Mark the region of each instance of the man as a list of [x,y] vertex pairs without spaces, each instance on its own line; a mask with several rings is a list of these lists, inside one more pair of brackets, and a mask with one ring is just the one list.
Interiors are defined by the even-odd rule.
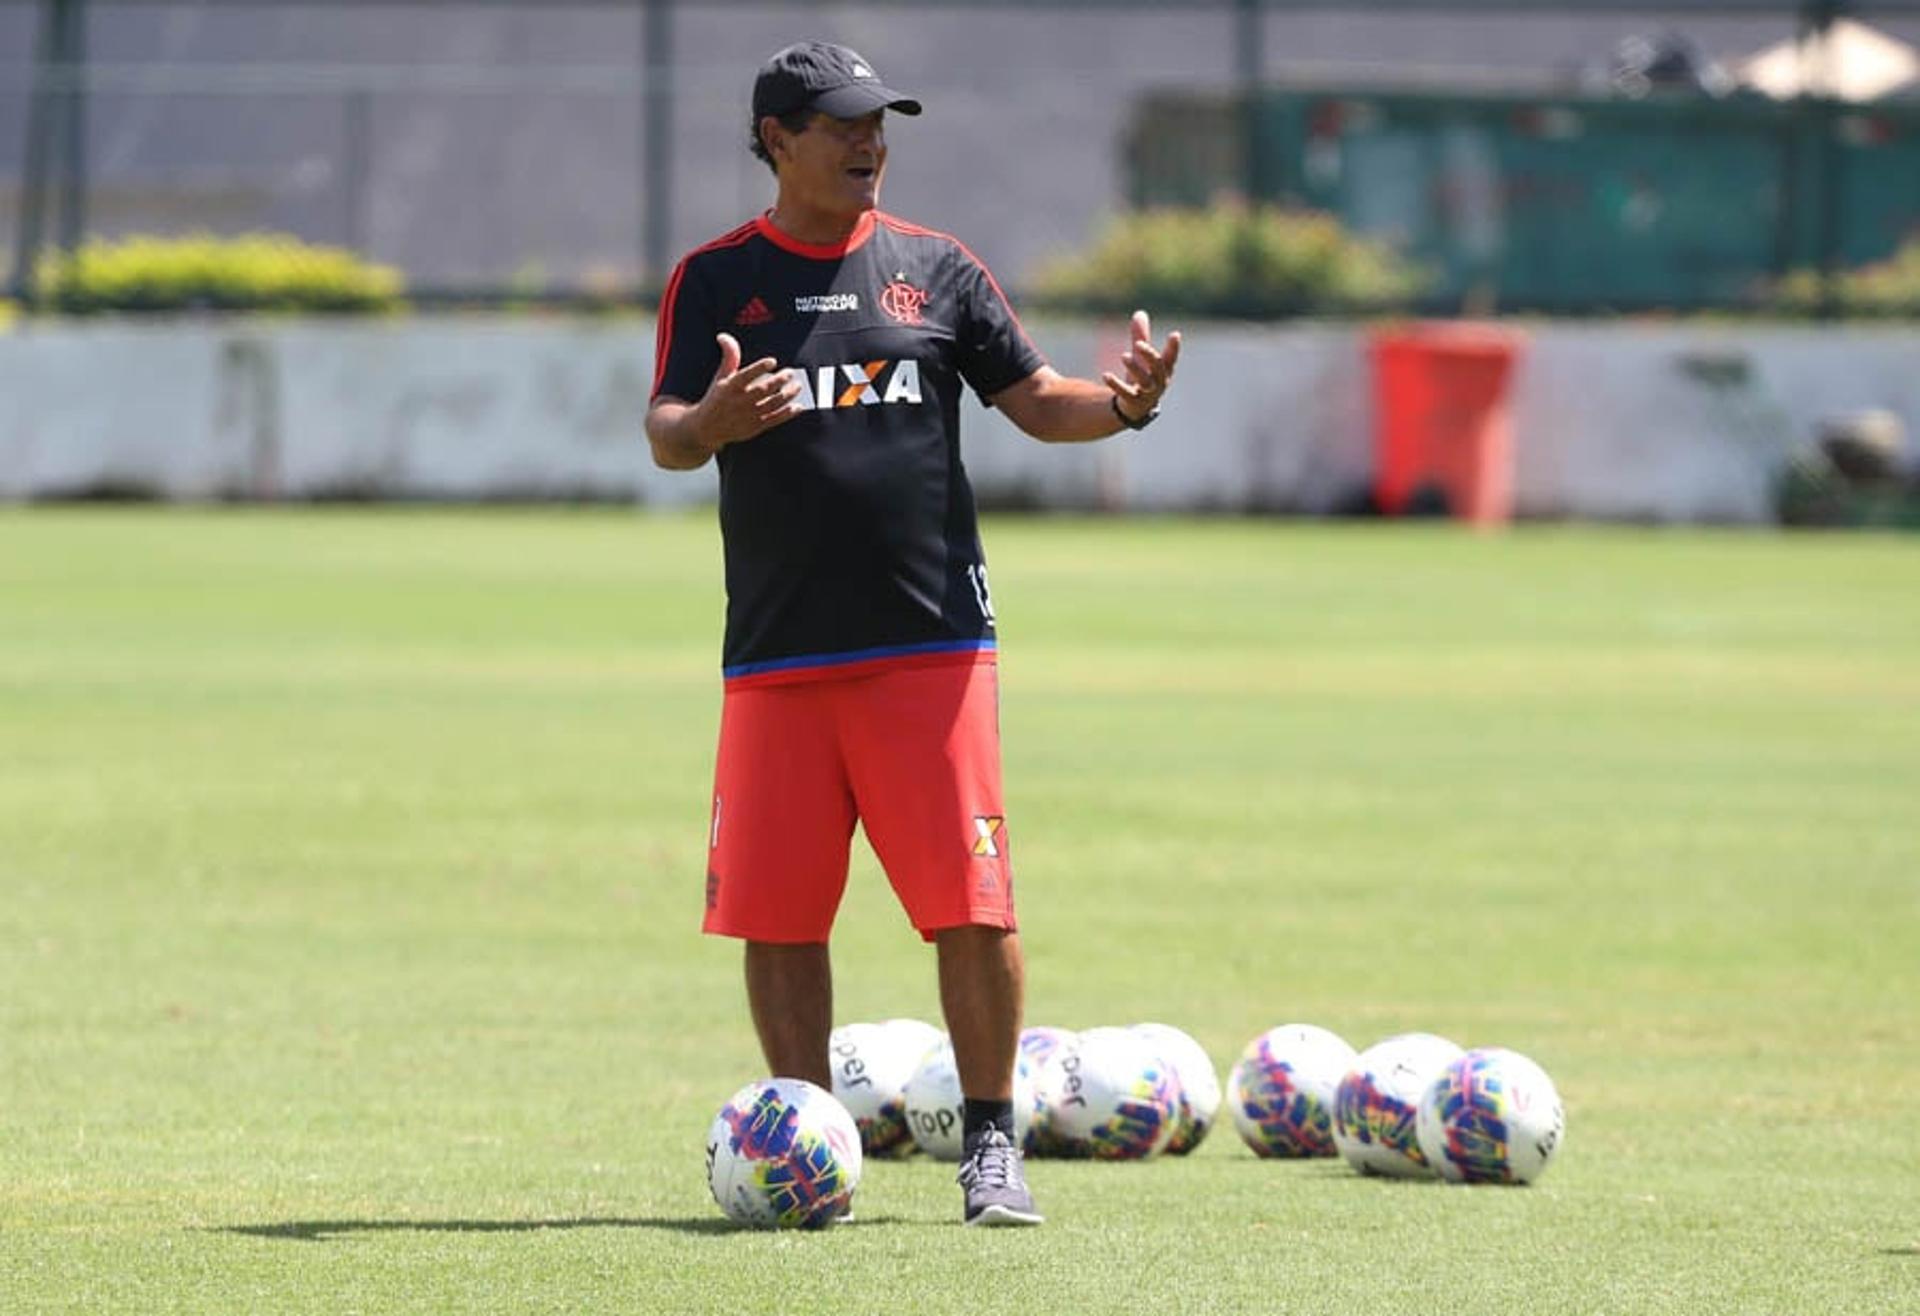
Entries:
[[831,972],[827,941],[846,878],[851,830],[860,821],[914,927],[936,945],[942,1005],[965,1095],[964,1222],[982,1225],[1039,1224],[1013,1135],[1013,1078],[1024,987],[1001,791],[993,608],[957,437],[962,384],[1042,441],[1094,440],[1151,423],[1179,355],[1177,333],[1156,350],[1145,313],[1136,313],[1123,377],[1065,378],[1045,364],[986,268],[957,240],[879,212],[887,110],[917,116],[921,104],[886,87],[863,58],[841,46],[808,42],[779,51],[760,70],[753,89],[751,149],[774,170],[778,192],[771,211],[687,255],[668,280],[660,311],[657,376],[645,427],[657,464],[686,471],[718,458],[727,597],[723,702],[710,839],[704,930],[743,939],[750,1010],[770,1071],[830,1087]]

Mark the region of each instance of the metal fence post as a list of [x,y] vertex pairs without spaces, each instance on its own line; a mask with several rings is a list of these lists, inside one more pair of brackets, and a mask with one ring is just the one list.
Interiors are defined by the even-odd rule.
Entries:
[[1236,0],[1236,77],[1242,100],[1242,134],[1245,152],[1243,186],[1248,205],[1255,208],[1271,199],[1273,193],[1271,151],[1261,104],[1261,91],[1264,75],[1264,0]]
[[87,226],[88,192],[88,159],[87,142],[88,80],[85,0],[62,0],[60,11],[64,17],[62,58],[66,81],[64,103],[64,143],[60,200],[61,204],[60,245],[70,255],[83,241]]
[[14,297],[31,309],[38,303],[33,268],[38,257],[47,196],[50,128],[53,122],[54,74],[59,58],[59,10],[64,0],[42,0],[36,22],[35,56],[24,128],[23,167],[11,285]]
[[644,118],[642,160],[642,283],[658,287],[664,284],[672,260],[671,239],[673,148],[673,11],[676,0],[646,0],[644,12]]
[[1806,0],[1802,13],[1802,39],[1817,42],[1820,55],[1820,83],[1811,99],[1802,90],[1801,106],[1808,119],[1808,131],[1814,154],[1815,205],[1814,218],[1818,279],[1817,316],[1831,320],[1840,314],[1840,246],[1844,222],[1840,150],[1837,138],[1840,104],[1837,88],[1832,83],[1831,36],[1842,6],[1841,0]]
[[1272,199],[1270,152],[1261,92],[1264,69],[1264,23],[1263,0],[1236,0],[1236,76],[1241,98],[1241,135],[1245,154],[1242,185],[1246,208],[1236,240],[1234,259],[1241,297],[1248,297],[1258,278],[1257,235],[1260,209]]
[[368,253],[368,180],[373,139],[371,128],[371,95],[366,89],[354,89],[345,93],[343,99],[343,160],[341,181],[344,243],[350,249],[364,254]]

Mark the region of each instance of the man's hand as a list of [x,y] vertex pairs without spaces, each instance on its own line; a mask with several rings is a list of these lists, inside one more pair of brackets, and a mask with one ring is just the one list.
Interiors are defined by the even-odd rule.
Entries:
[[1161,349],[1152,346],[1147,312],[1137,310],[1131,318],[1130,344],[1121,364],[1128,378],[1104,371],[1100,380],[1063,376],[1046,365],[987,399],[1025,433],[1047,442],[1076,442],[1108,438],[1124,428],[1116,413],[1135,423],[1151,413],[1169,387],[1180,350],[1181,334],[1172,332]]
[[798,413],[790,406],[802,386],[791,370],[780,370],[772,357],[761,358],[742,368],[739,343],[729,334],[719,333],[716,338],[720,354],[720,362],[705,394],[694,404],[665,394],[657,398],[647,413],[645,427],[657,466],[673,470],[693,470],[705,464],[722,446],[754,438]]
[[1177,330],[1169,334],[1163,347],[1158,350],[1152,345],[1148,312],[1139,309],[1132,316],[1130,346],[1121,364],[1127,376],[1124,380],[1112,372],[1103,372],[1101,378],[1114,396],[1114,404],[1129,420],[1138,421],[1152,412],[1170,385],[1180,349],[1181,337]]
[[730,335],[723,332],[717,335],[721,361],[705,395],[695,407],[692,422],[702,444],[712,451],[733,443],[753,438],[797,414],[790,405],[801,386],[789,371],[780,371],[774,358],[764,357],[742,367],[740,344]]

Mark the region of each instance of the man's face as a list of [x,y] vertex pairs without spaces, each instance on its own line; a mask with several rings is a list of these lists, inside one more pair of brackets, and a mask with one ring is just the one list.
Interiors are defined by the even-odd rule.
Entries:
[[773,149],[781,190],[811,208],[852,217],[876,207],[887,155],[883,123],[885,110],[878,110],[856,119],[840,119],[816,112],[800,132],[790,134],[776,125]]

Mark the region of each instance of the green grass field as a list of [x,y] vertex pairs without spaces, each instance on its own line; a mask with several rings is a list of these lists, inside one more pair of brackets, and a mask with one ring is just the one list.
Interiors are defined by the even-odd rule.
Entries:
[[[1899,1312],[1920,1303],[1920,540],[1537,528],[1482,538],[1441,527],[995,520],[985,527],[1002,624],[1007,777],[1035,1021],[1075,1027],[1158,1018],[1188,1028],[1225,1068],[1248,1037],[1281,1021],[1321,1022],[1360,1046],[1409,1028],[1528,1051],[1556,1077],[1570,1114],[1564,1155],[1534,1189],[1474,1190],[1363,1181],[1331,1163],[1260,1163],[1223,1128],[1189,1161],[1032,1166],[1046,1228],[985,1235],[961,1229],[950,1168],[921,1161],[869,1167],[856,1225],[812,1236],[739,1234],[723,1225],[704,1188],[701,1140],[718,1102],[758,1070],[733,946],[697,935],[718,682],[719,546],[708,514],[35,510],[0,514],[0,1309],[9,1312],[1416,1312]],[[862,850],[836,938],[841,1020],[936,1012],[931,961]]]

